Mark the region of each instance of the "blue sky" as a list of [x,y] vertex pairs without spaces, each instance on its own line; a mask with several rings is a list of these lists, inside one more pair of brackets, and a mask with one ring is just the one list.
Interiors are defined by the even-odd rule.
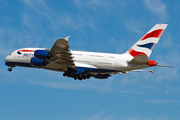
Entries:
[[[180,1],[144,0],[135,1],[119,0],[71,0],[58,0],[0,0],[0,91],[0,119],[13,120],[72,120],[142,120],[180,120],[180,112],[180,67],[179,63],[180,59],[179,53],[180,49],[179,39],[180,23]],[[62,73],[44,70],[16,67],[11,73],[7,71],[7,66],[4,65],[4,58],[13,51],[20,48],[35,47],[50,48],[58,38],[63,38],[70,35],[69,42],[71,50],[77,50],[97,52],[116,53],[124,53],[138,40],[157,23],[163,23],[168,24],[168,26],[156,47],[150,57],[153,60],[157,60],[160,65],[171,65],[176,67],[174,69],[164,68],[155,68],[153,76],[150,72],[131,72],[130,75],[115,75],[105,80],[100,80],[92,78],[84,81],[75,81],[71,78],[62,77]]]

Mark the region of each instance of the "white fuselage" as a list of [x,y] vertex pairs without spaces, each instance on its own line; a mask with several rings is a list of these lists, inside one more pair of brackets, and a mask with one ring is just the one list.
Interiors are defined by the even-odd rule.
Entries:
[[[5,58],[5,65],[9,66],[8,71],[12,71],[12,68],[16,66],[39,68],[63,72],[63,76],[71,77],[75,79],[79,79],[80,80],[92,77],[99,79],[105,79],[112,75],[109,74],[121,74],[123,73],[128,74],[127,70],[128,71],[142,71],[140,69],[155,66],[158,64],[156,61],[150,60],[148,59],[163,33],[167,26],[167,24],[157,24],[152,28],[127,51],[123,54],[117,54],[103,53],[95,52],[75,51],[71,51],[68,40],[70,36],[63,38],[57,39],[51,48],[52,49],[36,48],[27,48],[19,49],[15,51]],[[152,72],[152,70],[149,71]]]
[[[148,65],[141,65],[131,64],[127,63],[130,62],[133,58],[131,55],[127,54],[118,54],[102,53],[94,52],[76,51],[71,51],[74,63],[76,67],[80,67],[87,68],[104,70],[108,70],[107,72],[113,71],[111,72],[114,73],[114,71],[119,72],[123,72],[138,69],[149,67]],[[30,61],[33,56],[34,58],[34,51],[37,50],[46,50],[43,48],[23,48],[24,52],[18,53],[19,50],[23,50],[21,49],[19,49],[13,52],[8,56],[5,59],[6,62],[16,66],[28,67],[41,68],[51,70],[60,71],[64,71],[67,69],[65,68],[64,68],[58,64],[54,63],[50,65],[48,65],[41,67],[32,66]],[[97,71],[97,73],[104,73],[101,71]],[[103,72],[106,73],[106,71]]]

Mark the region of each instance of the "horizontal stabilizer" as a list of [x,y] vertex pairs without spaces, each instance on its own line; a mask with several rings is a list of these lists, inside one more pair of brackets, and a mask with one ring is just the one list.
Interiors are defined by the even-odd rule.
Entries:
[[173,66],[169,66],[159,65],[155,65],[158,67],[163,67],[174,68]]
[[150,70],[132,70],[130,71],[137,72],[148,71],[152,73],[153,75],[153,72],[154,68]]
[[129,63],[136,64],[148,64],[149,63],[147,55],[138,55],[134,57]]

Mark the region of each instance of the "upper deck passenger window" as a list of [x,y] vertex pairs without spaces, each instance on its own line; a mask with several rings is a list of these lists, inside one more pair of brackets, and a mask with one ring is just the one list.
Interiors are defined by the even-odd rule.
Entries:
[[102,57],[104,56],[96,55],[90,55],[88,56],[97,57]]
[[83,54],[73,54],[71,55],[76,55],[83,56]]

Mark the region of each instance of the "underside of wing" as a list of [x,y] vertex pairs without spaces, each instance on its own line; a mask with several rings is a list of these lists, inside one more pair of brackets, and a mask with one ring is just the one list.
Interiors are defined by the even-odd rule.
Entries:
[[72,54],[69,49],[69,47],[68,38],[71,36],[68,36],[68,37],[56,40],[56,41],[52,47],[50,51],[52,53],[52,57],[51,58],[48,62],[49,62],[49,66],[53,64],[56,64],[57,66],[61,66],[61,68],[65,71],[69,70],[68,69],[68,68],[75,69],[74,66],[75,66],[74,63],[73,59]]
[[71,36],[68,36],[68,37],[60,39],[57,39],[53,46],[52,45],[51,51],[62,50],[68,50],[69,48],[68,38]]

